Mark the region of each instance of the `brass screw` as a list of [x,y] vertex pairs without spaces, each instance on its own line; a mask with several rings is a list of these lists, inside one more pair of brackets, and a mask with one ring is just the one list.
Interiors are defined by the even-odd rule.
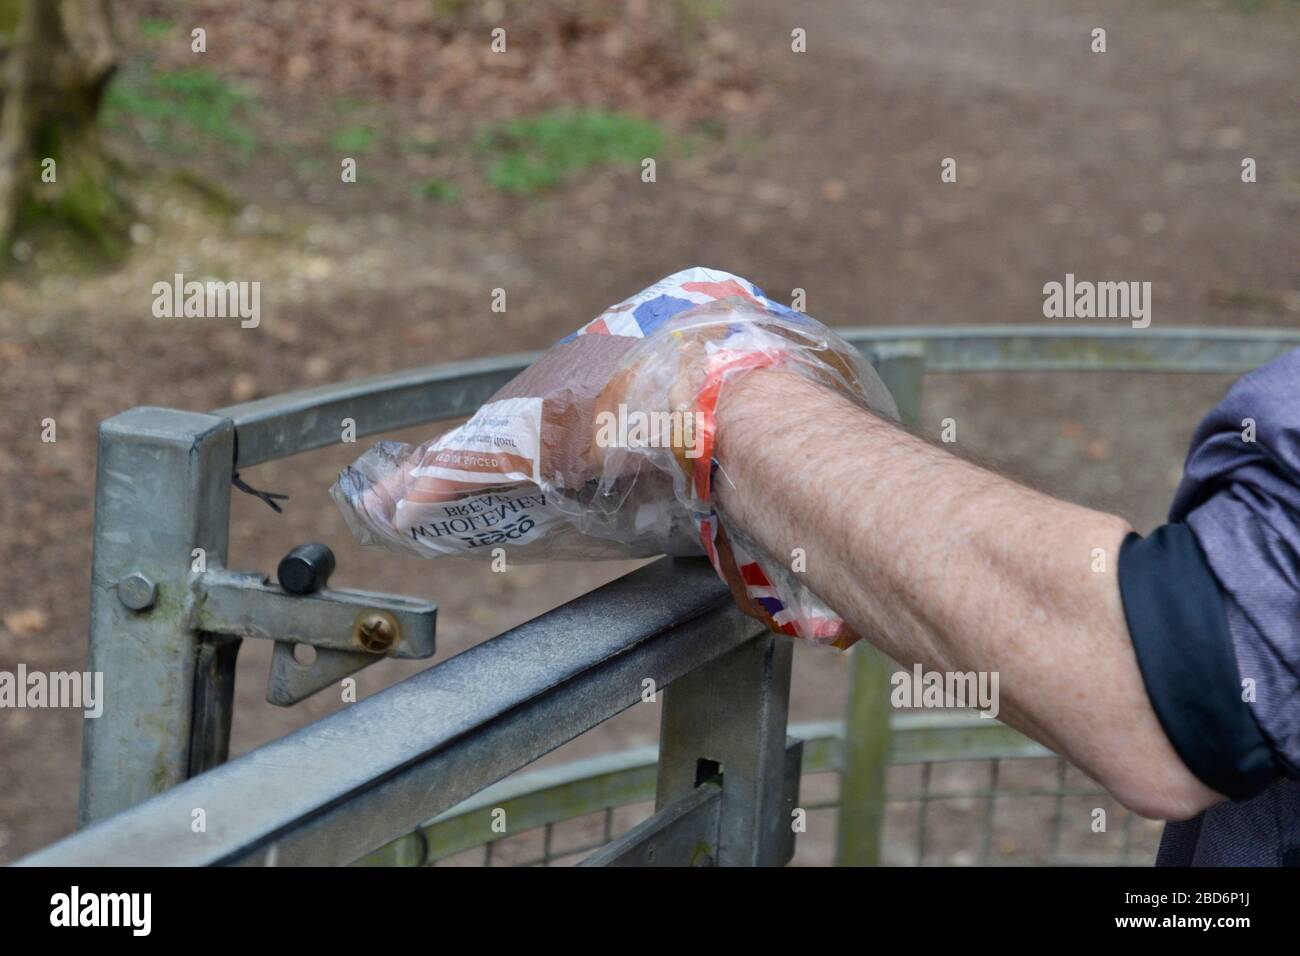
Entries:
[[400,629],[392,615],[382,611],[368,610],[358,616],[354,629],[354,639],[367,651],[378,654],[386,653],[392,649],[398,641]]

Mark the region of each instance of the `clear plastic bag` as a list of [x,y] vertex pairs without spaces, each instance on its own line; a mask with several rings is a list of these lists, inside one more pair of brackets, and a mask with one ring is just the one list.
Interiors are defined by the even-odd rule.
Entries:
[[381,442],[342,474],[331,493],[360,540],[431,557],[446,555],[491,559],[502,548],[508,561],[591,559],[655,555],[707,555],[744,608],[780,632],[846,647],[857,636],[800,582],[796,571],[766,555],[738,529],[727,527],[712,502],[714,415],[720,393],[737,375],[779,364],[821,382],[880,413],[897,418],[895,405],[877,375],[855,350],[827,327],[770,299],[748,281],[715,270],[691,269],[674,275],[611,308],[553,347],[482,406],[469,421],[420,446]]

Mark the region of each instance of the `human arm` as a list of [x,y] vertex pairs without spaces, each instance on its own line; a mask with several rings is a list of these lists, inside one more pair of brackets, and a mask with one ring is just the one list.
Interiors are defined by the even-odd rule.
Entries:
[[[741,529],[771,556],[789,556],[796,547],[806,554],[805,583],[860,633],[898,662],[937,671],[996,671],[1000,674],[1001,716],[1010,724],[1072,760],[1129,807],[1144,816],[1183,820],[1223,798],[1195,778],[1172,747],[1150,703],[1128,632],[1117,577],[1119,547],[1131,529],[1123,519],[1051,498],[949,454],[799,375],[771,368],[740,377],[723,392],[718,406],[714,496],[726,523]],[[1105,570],[1094,571],[1094,548],[1106,555]]]

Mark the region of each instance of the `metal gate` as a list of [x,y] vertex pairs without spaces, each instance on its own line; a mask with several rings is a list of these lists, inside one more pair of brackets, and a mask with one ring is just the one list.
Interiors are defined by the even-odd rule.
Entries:
[[[231,474],[259,463],[336,443],[344,417],[355,421],[357,437],[466,416],[533,358],[523,355],[431,367],[268,398],[207,413],[139,407],[101,423],[97,475],[89,670],[101,672],[114,707],[85,724],[81,801],[82,831],[21,861],[36,864],[270,864],[429,863],[476,845],[489,849],[501,834],[483,826],[495,810],[505,810],[512,832],[561,820],[555,800],[603,811],[652,796],[654,813],[621,835],[604,827],[589,864],[772,865],[790,860],[803,771],[839,774],[838,860],[851,865],[879,862],[890,760],[930,766],[943,759],[1049,758],[1048,752],[994,722],[891,725],[887,695],[888,661],[864,646],[854,651],[851,702],[843,725],[787,728],[791,645],[740,614],[707,563],[688,560],[659,561],[233,761],[227,763],[236,653],[244,638],[275,641],[269,698],[285,707],[385,656],[426,659],[435,653],[435,607],[426,601],[340,588],[297,597],[270,583],[267,574],[226,569]],[[905,421],[916,422],[925,373],[1043,371],[1244,372],[1300,345],[1300,331],[999,326],[846,330],[890,386]],[[658,753],[626,755],[619,771],[498,784],[514,772],[636,702],[647,677],[666,690]],[[918,862],[925,860],[925,807],[937,799],[924,769]],[[316,659],[304,665],[292,653],[299,643],[315,647]],[[1053,798],[1072,796],[1062,761]],[[995,765],[985,798],[991,811],[1000,795]],[[945,744],[909,751],[925,734]],[[538,863],[554,859],[546,836]]]

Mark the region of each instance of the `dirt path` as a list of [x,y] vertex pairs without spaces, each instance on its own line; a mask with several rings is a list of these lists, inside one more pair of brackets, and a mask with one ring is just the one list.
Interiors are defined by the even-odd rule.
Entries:
[[[1300,116],[1295,109],[1300,16],[1183,4],[993,0],[978,5],[931,2],[789,4],[767,0],[735,4],[737,38],[765,75],[751,99],[718,107],[729,133],[718,149],[661,165],[658,183],[630,188],[623,173],[601,173],[547,197],[456,206],[305,197],[255,163],[228,184],[260,207],[214,254],[198,222],[174,248],[142,253],[123,275],[32,290],[0,285],[4,411],[0,419],[0,613],[0,666],[68,670],[84,660],[95,423],[137,403],[208,409],[238,399],[406,366],[543,346],[621,296],[687,264],[713,265],[751,277],[779,298],[804,287],[810,312],[833,324],[1042,322],[1042,284],[1065,276],[1152,281],[1155,324],[1294,325],[1300,316],[1294,228],[1300,206]],[[1120,511],[1141,527],[1160,520],[1191,427],[1225,384],[1221,380],[1028,377],[1011,382],[982,378],[931,383],[924,425],[955,416],[963,444],[1049,488]],[[340,584],[425,594],[440,602],[441,657],[459,651],[621,572],[620,566],[525,568],[503,577],[453,563],[423,564],[355,548],[323,491],[356,449],[333,449],[257,469],[248,480],[295,496],[283,519],[237,495],[231,562],[270,570],[288,546],[317,537],[337,547]],[[73,713],[0,711],[0,862],[68,833],[74,820],[80,726]],[[265,264],[271,304],[258,335],[227,328],[163,326],[148,317],[146,291],[160,268],[224,254]],[[247,647],[241,659],[235,750],[242,752],[334,708],[323,698],[286,712],[263,704],[267,649]],[[796,661],[795,719],[837,717],[844,692],[844,658],[801,648]],[[658,708],[638,707],[550,759],[655,740]],[[800,859],[825,860],[834,821],[815,822]],[[411,671],[391,663],[366,676],[364,692]],[[37,422],[52,414],[59,420],[59,443],[41,446]],[[509,288],[509,313],[489,313],[490,289]],[[1109,53],[1088,53],[1089,31],[1107,28]],[[789,53],[791,28],[807,29],[809,54]],[[1241,157],[1258,159],[1259,183],[1240,183]],[[939,182],[942,158],[957,159],[957,183]]]

